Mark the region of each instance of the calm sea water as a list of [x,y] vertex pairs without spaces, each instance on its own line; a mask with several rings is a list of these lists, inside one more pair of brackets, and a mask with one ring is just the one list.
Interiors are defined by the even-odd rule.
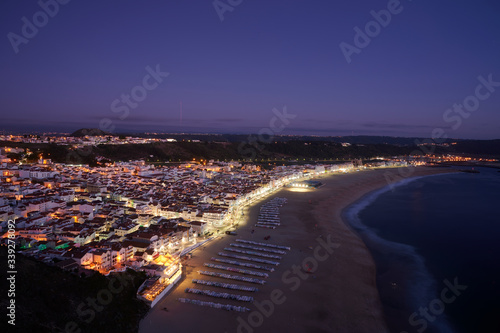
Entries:
[[377,284],[391,332],[500,332],[500,172],[494,169],[479,168],[480,174],[461,173],[430,176],[406,180],[391,189],[387,187],[370,194],[344,212],[351,225],[362,237],[374,257],[377,267]]

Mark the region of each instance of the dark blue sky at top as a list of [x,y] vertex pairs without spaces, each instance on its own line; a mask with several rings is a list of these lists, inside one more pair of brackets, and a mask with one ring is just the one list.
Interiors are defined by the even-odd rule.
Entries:
[[[500,2],[492,0],[401,0],[402,11],[358,54],[352,54],[352,63],[348,64],[339,46],[340,42],[353,43],[355,25],[362,28],[372,19],[369,11],[387,8],[388,0],[329,1],[269,0],[244,0],[230,12],[225,12],[222,23],[210,0],[72,1],[60,7],[59,12],[15,53],[7,35],[11,32],[21,35],[23,15],[31,21],[40,8],[36,1],[5,0],[0,3],[0,69],[0,130],[53,130],[70,132],[82,127],[98,127],[102,118],[109,118],[117,131],[129,131],[249,133],[268,127],[275,108],[296,115],[284,129],[283,134],[430,136],[434,128],[442,128],[449,137],[490,139],[500,137],[500,86],[459,126],[442,118],[445,111],[474,93],[480,75],[500,82]],[[154,67],[171,74],[123,119],[110,110],[112,102],[142,83],[147,66]],[[179,114],[182,100],[182,122]]]

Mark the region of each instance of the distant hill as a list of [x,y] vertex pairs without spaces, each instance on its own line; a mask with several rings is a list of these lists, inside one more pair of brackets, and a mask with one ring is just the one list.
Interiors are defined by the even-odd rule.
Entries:
[[70,136],[75,137],[94,136],[105,136],[109,135],[114,136],[114,134],[107,132],[100,130],[102,129],[94,128],[82,128],[72,133]]
[[[386,144],[400,146],[412,146],[430,139],[421,137],[401,137],[379,136],[324,136],[290,135],[274,135],[272,139],[276,142],[284,142],[295,141],[312,142],[316,141],[341,143],[362,144]],[[129,133],[120,133],[128,136],[166,138],[172,138],[179,141],[186,140],[197,140],[209,142],[237,142],[248,141],[249,137],[257,138],[260,134],[203,134],[199,133],[195,134],[183,134],[167,133],[163,134]],[[448,139],[443,142],[454,142],[463,141],[462,139]]]
[[[58,145],[54,143],[24,143],[4,141],[0,141],[0,146],[29,148],[33,153],[27,158],[28,162],[34,162],[40,154],[50,157],[52,161],[61,163],[98,165],[98,161],[124,161],[140,159],[150,162],[176,162],[196,160],[251,160],[263,162],[270,161],[301,161],[369,159],[376,157],[406,156],[418,152],[427,152],[437,154],[467,155],[473,157],[479,157],[500,158],[500,140],[469,140],[447,139],[454,143],[447,146],[417,146],[421,142],[433,142],[429,139],[380,137],[322,137],[276,136],[270,143],[254,141],[259,136],[239,135],[192,134],[188,135],[162,134],[164,136],[177,139],[177,142],[156,142],[144,144],[127,143],[118,145],[104,144],[73,150],[70,145]],[[84,135],[92,129],[81,129],[73,135]],[[346,145],[341,143],[351,143]]]
[[500,156],[500,139],[495,140],[464,140],[457,143],[454,148],[457,152],[461,152],[469,154],[487,155]]

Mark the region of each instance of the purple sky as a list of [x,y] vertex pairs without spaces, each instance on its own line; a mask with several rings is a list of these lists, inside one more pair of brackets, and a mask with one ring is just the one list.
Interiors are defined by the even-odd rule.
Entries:
[[[286,105],[288,112],[295,115],[281,134],[430,136],[434,128],[442,128],[449,137],[491,139],[500,137],[500,87],[480,91],[484,97],[475,112],[446,111],[476,93],[479,75],[500,82],[500,2],[492,0],[426,0],[402,1],[396,8],[394,0],[322,1],[245,0],[224,13],[222,22],[211,0],[133,1],[127,0],[89,1],[70,1],[45,23],[38,1],[3,0],[0,5],[0,26],[3,37],[0,47],[0,94],[1,130],[43,130],[72,131],[82,127],[98,127],[102,119],[109,119],[116,131],[132,131],[248,133],[268,127],[273,117],[273,108],[280,110]],[[388,3],[394,10],[390,22],[376,32],[368,45],[352,55],[348,64],[339,45],[344,42],[354,46],[355,26],[365,31],[365,25],[374,19],[369,11],[387,9]],[[35,16],[41,23],[37,34],[21,42],[24,16],[32,23]],[[158,64],[161,71],[170,73],[158,83],[152,78],[146,78],[147,91],[142,83],[148,73],[146,66],[154,69]],[[139,100],[129,107],[120,99],[132,91]],[[183,105],[182,122],[180,116],[180,101]],[[56,0],[41,0],[48,3]]]

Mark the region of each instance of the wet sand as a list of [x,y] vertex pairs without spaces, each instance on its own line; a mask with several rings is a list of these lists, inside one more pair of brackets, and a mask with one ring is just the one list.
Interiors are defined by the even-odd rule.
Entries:
[[[194,251],[192,259],[185,261],[185,276],[175,289],[155,306],[141,322],[139,333],[174,332],[349,332],[388,332],[376,286],[375,265],[372,256],[358,235],[343,222],[341,215],[343,209],[371,191],[388,185],[388,181],[401,180],[397,169],[379,169],[327,176],[319,178],[325,185],[317,189],[301,191],[285,188],[258,202],[245,212],[246,223],[240,225],[235,236],[224,235],[207,245]],[[292,248],[283,258],[274,272],[270,272],[265,286],[199,275],[198,270],[226,272],[204,267],[203,263],[214,262],[210,260],[237,238],[288,246]],[[289,201],[280,208],[281,225],[274,230],[254,227],[260,206],[274,197],[285,197]],[[255,303],[241,302],[185,293],[186,287],[251,296],[255,298]],[[251,312],[241,313],[182,303],[176,300],[181,297],[249,307]],[[261,290],[255,293],[192,284],[192,279],[202,279],[257,287]],[[450,168],[412,168],[411,177],[450,172]],[[268,241],[263,241],[266,235],[272,236]]]

